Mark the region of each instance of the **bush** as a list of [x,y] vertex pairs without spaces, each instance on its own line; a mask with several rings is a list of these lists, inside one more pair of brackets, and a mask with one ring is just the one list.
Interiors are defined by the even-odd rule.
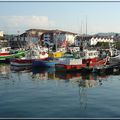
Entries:
[[116,42],[115,43],[116,48],[120,50],[120,41],[118,41]]
[[99,42],[94,46],[96,47],[100,47],[104,49],[108,49],[109,47],[109,43],[107,42]]

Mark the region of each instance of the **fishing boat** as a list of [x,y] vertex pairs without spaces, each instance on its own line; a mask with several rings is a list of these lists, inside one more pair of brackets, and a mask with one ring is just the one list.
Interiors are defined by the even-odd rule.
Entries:
[[54,65],[58,63],[58,59],[54,58],[49,58],[45,60],[35,60],[32,62],[32,66],[35,67],[54,67],[56,66]]
[[69,56],[74,56],[70,53],[64,53],[64,55],[63,56],[59,58],[49,57],[45,60],[42,60],[38,59],[40,60],[35,60],[32,62],[32,66],[35,67],[42,67],[51,68],[55,68],[55,64],[61,63],[59,62],[62,61],[65,59],[71,57]]
[[48,49],[46,48],[37,46],[27,51],[25,57],[20,58],[12,60],[10,63],[12,66],[19,66],[17,67],[26,66],[31,66],[33,61],[36,60],[44,60],[48,58],[48,51],[47,53]]
[[[58,40],[59,36],[58,34],[55,38],[55,42],[52,46],[52,50],[49,51],[49,57],[55,58],[59,58],[63,56],[64,56],[64,54],[66,51],[67,41],[66,40],[60,41]],[[59,48],[58,46],[59,43]]]
[[43,60],[37,59],[32,62],[32,66],[35,67],[49,67],[47,68],[51,67],[49,68],[53,67],[54,69],[55,65],[56,64],[60,62],[58,61],[62,59],[60,58],[65,56],[66,49],[63,47],[59,48],[57,48],[57,51],[55,51],[49,50],[48,56],[49,57],[45,59],[47,60]]
[[9,58],[10,54],[11,47],[3,47],[1,48],[0,49],[0,63],[8,63],[9,61],[8,56]]
[[0,63],[4,63],[2,62],[6,63],[10,62],[10,59],[17,58],[24,56],[24,55],[26,51],[24,50],[12,50],[11,47],[4,47],[0,49]]
[[66,51],[67,50],[63,47],[61,48],[57,48],[57,50],[55,51],[50,50],[49,53],[49,57],[52,58],[61,58],[63,55],[64,57],[64,55]]
[[109,43],[109,49],[106,51],[109,51],[110,61],[109,60],[110,64],[117,63],[120,61],[120,52],[116,47],[114,43],[110,44],[112,43]]
[[59,58],[63,56],[64,54],[64,52],[58,51],[57,52],[53,52],[49,53],[49,57],[55,58]]
[[1,56],[5,55],[3,56],[8,55],[10,54],[11,47],[4,47],[0,48],[0,56]]
[[111,64],[115,64],[119,63],[120,59],[120,51],[117,50],[117,54],[115,54],[115,55],[110,57],[109,63]]
[[91,50],[85,49],[85,50],[75,53],[72,57],[61,60],[57,65],[56,63],[55,67],[56,71],[75,71],[80,70],[84,68],[88,68],[91,69],[91,68],[93,69],[94,67],[98,67],[106,65],[108,60],[108,57],[102,56],[100,59],[99,52],[100,51],[95,50]]

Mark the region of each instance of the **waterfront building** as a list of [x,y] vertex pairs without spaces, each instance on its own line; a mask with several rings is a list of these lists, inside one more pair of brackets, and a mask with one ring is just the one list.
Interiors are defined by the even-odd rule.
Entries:
[[99,42],[109,42],[113,43],[114,39],[113,37],[104,36],[92,35],[94,36],[90,35],[80,35],[82,36],[77,35],[77,33],[70,32],[56,29],[57,30],[53,30],[37,29],[29,29],[24,32],[24,33],[16,35],[12,35],[9,39],[10,46],[15,48],[19,48],[24,46],[31,41],[31,42],[36,43],[40,43],[42,45],[47,45],[52,46],[56,44],[57,43],[58,48],[59,46],[62,47],[66,47],[68,45],[72,46],[70,45],[80,46],[82,40],[83,41],[88,45],[95,45]]
[[[24,33],[20,35],[8,35],[10,36],[6,38],[8,38],[9,45],[10,43],[11,48],[20,48],[24,46],[25,44],[25,39],[26,37]],[[24,36],[23,37],[23,35],[24,35]]]
[[23,34],[15,35],[11,38],[10,39],[10,43],[11,47],[13,47],[17,48],[25,46],[26,44],[30,42],[37,43],[39,42],[41,45],[53,45],[57,43],[60,46],[64,46],[62,47],[66,46],[66,43],[70,44],[74,44],[74,39],[77,34],[75,33],[70,32],[66,31],[58,30],[52,30],[36,29],[28,29],[30,30],[26,30]]
[[41,40],[41,37],[43,33],[48,31],[49,30],[41,29],[29,29],[28,31],[27,29],[25,33],[27,34],[27,41],[31,40],[33,42],[37,42]]
[[33,42],[34,43],[38,43],[41,39],[41,35],[48,30],[38,29],[28,29],[30,30],[26,30],[24,33],[12,36],[10,39],[10,46],[13,48],[18,48],[25,47],[28,43]]
[[114,41],[114,39],[112,37],[104,36],[105,37],[101,36],[76,36],[75,40],[75,44],[76,46],[80,46],[80,45],[83,41],[87,44],[91,46],[91,45],[95,45],[99,42],[108,42],[113,43]]
[[76,35],[78,35],[76,33],[68,32],[69,31],[55,30],[50,30],[48,31],[44,33],[43,32],[42,39],[43,40],[45,44],[52,44],[50,43],[55,44],[56,44],[57,41],[58,45],[62,47],[62,46],[65,47],[66,45],[67,44],[72,45],[70,44],[74,44],[74,40]]
[[104,36],[94,36],[90,39],[89,40],[89,44],[91,45],[95,45],[99,42],[108,42],[113,43],[114,41],[114,39],[110,37],[106,36],[102,37]]

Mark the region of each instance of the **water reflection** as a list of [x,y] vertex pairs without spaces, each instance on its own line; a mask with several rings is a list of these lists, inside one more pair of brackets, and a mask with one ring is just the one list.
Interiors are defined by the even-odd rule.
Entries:
[[88,87],[93,87],[104,84],[102,82],[102,80],[106,80],[108,77],[108,75],[98,75],[94,73],[95,74],[82,74],[79,72],[70,73],[62,72],[63,73],[59,72],[56,72],[54,68],[50,69],[52,68],[46,69],[39,69],[33,68],[32,71],[32,78],[42,80],[61,80],[70,81],[78,84],[79,87],[85,87],[90,88]]
[[[77,109],[78,112],[80,110],[82,116],[84,113],[84,117],[87,113],[89,108],[88,109],[88,104],[90,108],[90,104],[93,103],[95,102],[92,102],[90,103],[91,100],[94,101],[93,99],[96,98],[96,95],[99,94],[94,92],[99,91],[99,86],[104,85],[103,88],[105,87],[104,82],[106,79],[107,81],[109,76],[104,74],[105,75],[91,74],[81,74],[80,72],[68,73],[62,72],[64,73],[57,72],[56,73],[54,68],[50,69],[51,68],[47,69],[41,68],[40,69],[36,68],[16,67],[11,67],[8,65],[1,65],[0,68],[0,77],[1,79],[3,75],[9,80],[1,82],[2,83],[1,86],[4,86],[3,90],[4,91],[5,91],[7,87],[8,92],[9,91],[11,90],[12,95],[8,94],[11,96],[15,94],[12,93],[21,94],[21,96],[24,96],[22,101],[26,100],[26,96],[29,97],[33,98],[31,99],[35,98],[35,104],[38,99],[38,101],[37,106],[40,104],[39,99],[40,101],[41,99],[41,104],[45,105],[46,103],[42,102],[45,101],[47,98],[48,102],[53,100],[54,102],[54,99],[59,101],[59,105],[62,98],[63,99],[63,103],[61,103],[61,105],[65,104],[65,107],[67,102],[65,102],[71,100],[73,104],[74,99],[77,102],[73,105],[75,105]],[[69,85],[67,89],[65,88],[64,87],[64,82],[75,84],[77,87],[71,88],[71,84],[66,84]],[[55,87],[54,85],[52,86],[51,84],[54,84],[54,80],[62,83],[63,87],[59,86]],[[37,80],[41,82],[41,83],[45,83],[40,81],[45,80],[47,80],[45,82],[50,84],[34,84],[35,83],[39,83],[35,81]],[[95,97],[91,99],[89,95],[92,94],[91,90],[94,91],[93,93]],[[8,83],[10,87],[9,87],[3,84]],[[11,88],[11,83],[15,84],[14,85],[14,87],[12,86]],[[28,102],[30,103],[29,107],[31,104],[31,103],[28,99]],[[50,102],[51,107],[54,107],[55,105],[52,106]],[[12,99],[15,98],[14,95]],[[77,107],[80,105],[80,108]],[[34,80],[35,82],[31,81]],[[97,87],[96,88],[96,89],[93,88]],[[20,82],[19,80],[20,77]],[[20,98],[19,96],[18,99]],[[69,109],[69,104],[68,107]],[[73,100],[72,98],[73,96]]]
[[26,72],[31,73],[31,78],[35,80],[35,79],[44,80],[64,80],[66,82],[71,81],[69,82],[78,83],[76,84],[80,87],[86,87],[88,88],[93,87],[104,84],[102,82],[102,80],[108,79],[106,78],[109,76],[105,75],[89,74],[81,74],[80,72],[68,73],[62,72],[64,73],[56,72],[55,73],[55,68],[51,68],[47,69],[45,68],[41,68],[37,69],[39,68],[23,67],[13,67],[9,65],[1,64],[0,67],[0,79],[15,79],[13,78],[12,77],[12,72],[16,72],[18,74],[17,77],[19,77],[20,80],[20,76],[19,72]]
[[6,64],[0,64],[0,79],[6,79],[4,78],[9,79],[10,75],[10,66]]
[[105,75],[89,74],[82,74],[79,72],[69,73],[61,72],[63,73],[59,72],[55,72],[55,69],[32,69],[32,76],[34,79],[43,80],[58,80],[57,83],[59,80],[63,80],[65,82],[69,82],[75,84],[77,87],[78,85],[78,99],[80,107],[80,109],[85,115],[87,111],[87,107],[88,99],[89,99],[87,93],[88,95],[88,89],[91,88],[103,85],[103,81],[108,79],[109,76]]
[[[103,85],[102,80],[106,80],[108,76],[108,75],[103,74],[105,75],[89,74],[82,74],[79,72],[69,73],[61,72],[63,73],[59,72],[55,72],[55,68],[51,68],[47,69],[45,68],[41,68],[37,69],[39,68],[23,67],[13,67],[9,65],[4,64],[0,64],[0,78],[4,78],[9,79],[11,78],[12,72],[17,72],[15,73],[24,72],[32,73],[30,74],[32,79],[47,80],[61,80],[70,81],[78,84],[79,87],[85,87],[89,88],[90,87],[94,87],[99,85]],[[20,77],[19,74],[18,76]]]

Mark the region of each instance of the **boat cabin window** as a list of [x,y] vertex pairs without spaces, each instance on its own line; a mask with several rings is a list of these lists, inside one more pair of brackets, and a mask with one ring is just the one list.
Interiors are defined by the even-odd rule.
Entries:
[[94,54],[90,53],[89,52],[89,56],[92,56]]
[[99,54],[96,52],[92,53],[94,52],[88,53],[89,56],[95,56]]
[[6,48],[5,51],[9,51],[9,48]]
[[5,51],[10,51],[10,48],[6,48]]
[[85,55],[84,51],[83,53],[82,51],[80,54],[80,57],[84,57]]

